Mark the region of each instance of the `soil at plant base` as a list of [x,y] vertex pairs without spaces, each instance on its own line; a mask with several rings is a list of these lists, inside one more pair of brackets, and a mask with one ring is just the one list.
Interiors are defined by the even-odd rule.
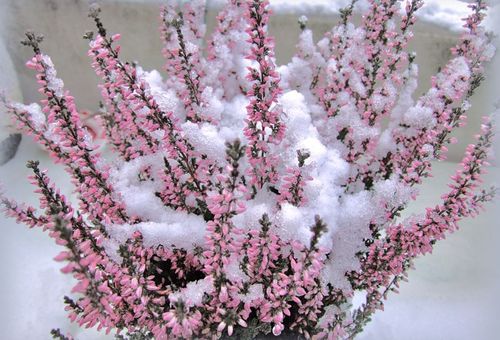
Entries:
[[[289,331],[284,331],[278,336],[276,336],[271,333],[266,335],[267,334],[260,334],[258,335],[254,338],[251,340],[304,340],[305,338],[301,335],[295,332]],[[240,335],[238,334],[230,337],[226,336],[225,336],[220,339],[225,340],[229,340],[242,339]]]

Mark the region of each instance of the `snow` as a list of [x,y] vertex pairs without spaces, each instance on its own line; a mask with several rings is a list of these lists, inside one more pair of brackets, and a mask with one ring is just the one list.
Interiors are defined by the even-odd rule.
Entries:
[[[459,32],[462,28],[463,22],[459,19],[466,17],[469,13],[466,2],[458,0],[425,0],[424,5],[419,11],[418,17],[423,20]],[[328,0],[270,0],[271,8],[275,13],[286,14],[334,14],[338,14],[339,10],[347,6],[351,0],[338,0],[334,1]],[[366,8],[368,5],[366,0],[362,0],[357,3],[357,8]],[[214,0],[209,3],[212,6],[220,6],[224,0]]]
[[53,63],[50,57],[46,55],[43,55],[42,58],[43,62],[47,65],[46,74],[47,88],[53,91],[57,97],[62,97],[63,95],[63,89],[64,85],[63,81],[59,78],[57,78],[57,73]]
[[292,163],[295,165],[296,150],[303,149],[308,149],[311,154],[310,161],[315,161],[319,157],[318,154],[326,152],[326,150],[319,140],[319,135],[312,123],[311,117],[304,95],[294,90],[287,92],[281,96],[279,102],[283,110],[284,114],[283,120],[287,127],[287,140],[292,147],[289,148],[289,154],[287,158],[293,158]]
[[340,156],[336,150],[330,149],[321,141],[318,131],[314,125],[303,95],[296,91],[288,91],[279,98],[279,103],[284,113],[283,120],[287,127],[287,134],[284,143],[289,144],[287,154],[283,156],[283,166],[297,166],[296,150],[307,150],[311,156],[306,160],[304,169],[315,179],[308,182],[305,188],[306,195],[310,202],[300,209],[290,204],[283,204],[279,212],[272,208],[274,199],[269,193],[261,191],[254,200],[248,202],[246,211],[234,217],[233,222],[240,228],[247,229],[261,229],[258,221],[265,213],[269,215],[275,226],[275,232],[285,241],[297,240],[307,245],[312,235],[310,228],[314,223],[314,218],[317,214],[324,220],[328,227],[328,231],[321,239],[321,245],[328,249],[332,248],[331,239],[337,225],[337,201],[331,197],[338,197],[338,188],[336,184],[348,174],[348,165]]
[[188,307],[198,306],[202,304],[202,299],[205,294],[209,294],[214,290],[213,281],[211,277],[206,277],[204,279],[188,283],[185,288],[180,289],[180,291],[175,292],[169,295],[169,299],[171,304],[172,305],[177,302],[183,301],[186,305]]
[[[419,16],[425,21],[437,24],[444,27],[450,28],[454,30],[460,30],[464,23],[458,18],[463,18],[467,16],[469,12],[466,3],[458,0],[425,0],[424,5],[421,9]],[[271,7],[275,12],[282,13],[297,14],[308,13],[323,14],[327,13],[336,14],[341,9],[347,6],[351,0],[339,0],[335,1],[327,0],[297,0],[293,1],[285,0],[270,0]],[[358,8],[366,8],[368,5],[366,0],[361,0],[357,5]]]
[[143,78],[147,82],[150,93],[154,98],[161,109],[165,112],[180,112],[181,103],[177,97],[174,89],[169,89],[165,88],[161,74],[155,70],[148,72],[146,72],[139,68],[138,72]]
[[31,120],[31,121],[36,129],[42,129],[45,125],[47,120],[45,115],[42,111],[40,105],[36,103],[32,103],[28,105],[19,104],[15,104],[16,109],[20,111],[27,111]]
[[362,191],[352,195],[347,195],[338,208],[342,213],[338,215],[338,229],[333,233],[332,252],[330,259],[326,262],[325,267],[322,273],[322,279],[324,283],[332,283],[334,286],[347,292],[351,291],[350,284],[345,277],[345,273],[354,270],[359,269],[359,263],[356,259],[356,253],[365,249],[365,245],[361,240],[369,238],[370,234],[369,226],[370,222],[376,214],[378,209],[373,205],[370,192]]
[[113,170],[110,177],[113,183],[114,188],[126,202],[126,208],[128,213],[134,216],[140,216],[148,220],[160,222],[164,217],[165,213],[164,206],[158,197],[155,196],[156,185],[149,181],[141,182],[137,176],[140,171],[146,166],[150,165],[157,166],[161,163],[162,159],[161,155],[141,157],[124,164],[120,167]]
[[197,246],[203,245],[205,234],[205,223],[202,218],[178,212],[171,211],[169,217],[173,221],[155,222],[143,222],[131,225],[130,224],[114,225],[108,227],[109,234],[116,240],[122,243],[131,238],[135,231],[139,231],[143,236],[145,246],[155,248],[160,245],[175,248],[182,248],[191,251]]
[[152,167],[153,171],[161,171],[158,167],[163,161],[161,154],[136,158],[130,162],[124,164],[112,172],[110,177],[114,187],[125,203],[127,212],[131,215],[138,217],[145,222],[129,225],[130,224],[108,226],[110,233],[114,239],[122,243],[132,236],[135,231],[139,231],[143,234],[145,245],[152,246],[162,245],[179,247],[191,251],[195,246],[203,244],[205,235],[206,223],[200,216],[174,210],[165,206],[155,193],[159,189],[158,185],[151,181],[140,181],[138,177],[140,170],[148,166]]
[[246,117],[246,111],[245,107],[248,105],[248,101],[246,97],[242,95],[237,95],[225,104],[224,110],[222,114],[220,126],[220,137],[227,141],[233,141],[236,139],[244,140],[243,132],[243,128],[245,125],[244,120]]
[[264,202],[254,200],[247,203],[247,208],[245,212],[239,214],[232,218],[233,223],[239,228],[243,228],[245,230],[260,229],[260,225],[258,221],[264,214],[268,214],[271,218],[272,214],[271,208]]
[[282,204],[281,210],[277,218],[280,222],[279,224],[278,235],[281,239],[286,241],[297,240],[306,245],[310,243],[311,234],[309,227],[312,223],[311,217],[307,215],[307,211],[299,208],[288,203]]
[[467,88],[468,80],[471,75],[471,71],[465,58],[463,57],[458,57],[451,60],[447,66],[448,69],[453,73],[453,77],[446,76],[442,73],[438,73],[436,81],[440,85],[446,95],[451,98],[455,98],[457,92],[463,93]]
[[188,122],[182,124],[181,127],[185,135],[196,150],[203,154],[207,155],[209,159],[213,159],[219,162],[225,162],[225,139],[219,135],[218,131],[216,126],[207,123],[200,126],[199,125],[188,121]]
[[[304,60],[296,57],[292,57],[291,63],[286,67],[282,66],[278,69],[281,76],[281,84],[284,86],[302,91],[310,84],[313,78],[313,75],[309,67],[308,63]],[[311,31],[305,31],[311,33],[312,35]]]
[[208,117],[216,121],[220,121],[221,115],[224,110],[224,105],[219,99],[216,95],[216,90],[209,86],[207,86],[203,91],[201,95],[202,102],[206,102],[207,104],[203,109],[203,113]]
[[413,107],[406,111],[404,115],[403,122],[418,129],[425,128],[431,128],[435,125],[436,121],[433,115],[433,110],[428,107],[418,105]]
[[245,303],[251,303],[257,300],[265,298],[264,297],[264,286],[261,284],[252,284],[248,289],[248,290],[247,294],[239,294],[238,296],[244,304]]
[[418,16],[425,21],[439,25],[450,29],[456,31],[462,30],[463,21],[459,18],[464,18],[468,16],[469,10],[465,2],[456,0],[426,0],[423,7],[419,11]]
[[229,260],[229,264],[224,267],[224,271],[227,278],[233,282],[243,282],[248,281],[248,277],[243,271],[240,267],[240,264],[236,256],[232,255]]
[[[409,201],[412,196],[416,193],[416,188],[412,188],[406,187],[399,182],[398,181],[395,175],[388,179],[380,182],[377,182],[374,186],[374,193],[375,201],[386,204],[390,207],[396,207],[400,206]],[[378,206],[382,207],[380,203]]]

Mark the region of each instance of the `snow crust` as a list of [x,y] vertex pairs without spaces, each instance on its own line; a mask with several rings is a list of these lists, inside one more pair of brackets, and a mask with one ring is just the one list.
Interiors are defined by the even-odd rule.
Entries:
[[[265,213],[270,217],[273,232],[286,242],[298,241],[305,245],[310,243],[315,216],[320,216],[327,226],[327,230],[320,238],[319,245],[332,254],[326,264],[322,274],[322,280],[347,291],[351,288],[345,277],[345,273],[360,268],[356,254],[366,248],[363,239],[370,237],[369,222],[382,219],[383,204],[396,206],[409,200],[413,192],[405,189],[393,178],[375,184],[375,191],[359,190],[354,193],[345,193],[341,185],[350,174],[351,167],[342,157],[342,147],[330,131],[331,127],[308,89],[300,88],[301,93],[293,88],[285,91],[278,99],[278,106],[282,113],[281,118],[287,128],[280,157],[279,172],[284,173],[286,168],[297,167],[297,149],[309,154],[301,171],[306,178],[303,195],[308,199],[300,208],[286,202],[277,207],[275,194],[268,190],[260,190],[254,199],[246,202],[246,210],[231,218],[234,225],[244,231],[261,228],[259,221]],[[203,246],[206,235],[206,223],[201,216],[173,210],[165,206],[156,193],[161,191],[161,181],[142,180],[140,174],[147,169],[153,175],[161,173],[164,155],[160,154],[140,157],[129,162],[115,165],[110,178],[114,189],[124,202],[127,213],[138,218],[140,223],[107,226],[113,239],[106,244],[107,251],[118,260],[116,253],[118,246],[129,238],[137,231],[141,231],[146,246],[162,246],[170,248],[183,248],[189,251],[198,246]],[[221,166],[225,165],[225,144],[239,138],[245,145],[247,141],[242,132],[245,123],[247,98],[240,94],[222,98],[220,93],[209,90],[210,97],[206,108],[221,120],[219,124],[196,124],[189,122],[180,124],[182,133],[198,151]],[[339,95],[339,102],[343,104],[336,121],[353,129],[353,138],[360,141],[376,135],[378,130],[364,128],[347,96]],[[411,107],[412,102],[411,96],[404,91],[400,97],[399,112],[392,114],[402,116],[402,120],[415,127],[432,125],[432,112],[429,108],[416,106],[404,111],[403,107]],[[140,74],[150,85],[149,91],[167,109],[178,109],[175,94],[164,88],[164,82],[157,71],[147,72],[141,70]],[[285,90],[289,84],[299,84],[304,78],[312,79],[311,71],[295,72],[300,64],[300,57],[279,68]],[[239,267],[237,259],[233,259],[225,270],[228,277],[235,281],[245,281],[245,276]],[[408,73],[408,93],[414,89],[414,71]],[[355,36],[361,34],[351,26],[349,34]],[[241,165],[243,169],[248,166],[244,159]],[[307,45],[307,35],[302,41]],[[162,134],[158,132],[159,141]]]
[[[461,31],[463,23],[460,19],[466,17],[468,14],[467,2],[458,0],[425,0],[424,6],[419,12],[418,16],[425,21],[436,24],[440,26],[448,28],[454,31]],[[275,13],[294,14],[338,14],[340,10],[349,4],[351,0],[338,0],[334,1],[328,0],[270,0],[271,7]],[[362,0],[356,5],[358,9],[365,9],[368,5],[366,0]],[[224,0],[215,0],[211,2],[211,6],[221,6]]]
[[181,301],[185,303],[187,307],[191,307],[201,305],[204,294],[210,294],[214,290],[213,281],[212,277],[209,276],[201,280],[190,282],[186,285],[186,287],[177,292],[169,294],[169,299],[172,304]]
[[165,206],[155,193],[159,188],[153,181],[141,181],[138,176],[141,170],[150,165],[154,171],[161,171],[160,167],[163,161],[161,154],[137,158],[130,162],[124,163],[110,174],[115,188],[122,197],[125,203],[127,212],[132,216],[139,217],[146,222],[134,224],[114,225],[108,227],[113,238],[120,242],[125,242],[136,231],[141,231],[146,246],[157,246],[161,244],[168,247],[177,247],[191,250],[197,245],[203,244],[205,235],[206,224],[202,217],[174,210]]
[[57,73],[51,58],[46,55],[43,55],[42,59],[44,63],[48,66],[46,74],[47,88],[53,91],[54,91],[55,95],[59,97],[63,95],[63,89],[64,85],[63,81],[59,78],[57,77]]

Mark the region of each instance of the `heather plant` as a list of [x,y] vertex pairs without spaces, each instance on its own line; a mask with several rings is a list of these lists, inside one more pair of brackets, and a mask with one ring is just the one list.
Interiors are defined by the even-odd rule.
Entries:
[[[405,280],[415,258],[427,253],[464,218],[477,215],[484,203],[493,199],[496,190],[480,187],[492,139],[492,123],[486,117],[476,143],[469,146],[440,203],[417,215],[401,219],[401,213],[418,195],[418,185],[431,175],[433,160],[445,160],[451,132],[465,124],[470,98],[483,79],[483,64],[492,58],[494,48],[481,25],[487,9],[484,0],[474,0],[451,59],[432,79],[432,87],[420,97],[415,96],[418,72],[414,54],[406,50],[422,0],[369,0],[359,26],[351,21],[357,0],[341,11],[341,21],[316,44],[304,16],[299,21],[301,31],[296,53],[289,64],[278,67],[275,63],[273,39],[268,35],[269,1],[256,0],[229,0],[217,18],[217,27],[205,44],[204,2],[196,0],[180,5],[167,4],[160,12],[166,80],[158,71],[147,71],[120,58],[119,34],[109,34],[100,18],[100,9],[94,5],[89,12],[97,30],[86,33],[93,70],[102,80],[99,86],[103,100],[100,114],[110,152],[104,157],[85,125],[71,95],[64,87],[49,56],[42,53],[41,37],[29,31],[23,44],[32,48],[35,54],[25,65],[34,70],[43,98],[40,104],[23,105],[3,99],[18,128],[35,138],[71,176],[78,204],[61,194],[56,184],[35,160],[28,163],[40,202],[38,209],[1,197],[6,214],[29,226],[43,228],[64,249],[54,260],[66,263],[61,270],[78,281],[65,301],[70,319],[80,325],[116,333],[117,338],[254,338],[264,334],[297,334],[308,339],[351,339],[361,332],[375,311],[383,309],[385,298]],[[358,308],[350,304],[355,293],[365,300]],[[55,329],[52,336],[62,339],[70,337]]]

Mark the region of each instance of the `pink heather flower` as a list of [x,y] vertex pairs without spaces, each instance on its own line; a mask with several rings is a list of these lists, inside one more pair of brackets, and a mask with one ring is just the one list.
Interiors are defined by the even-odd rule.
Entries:
[[268,1],[255,1],[248,3],[248,9],[245,14],[248,24],[246,31],[249,37],[248,41],[251,45],[251,53],[245,57],[253,63],[248,68],[247,78],[253,86],[247,93],[250,102],[247,106],[247,125],[243,132],[249,141],[246,152],[252,167],[249,174],[251,176],[250,184],[260,190],[266,183],[275,183],[277,179],[277,166],[278,158],[272,153],[272,146],[280,143],[285,132],[285,126],[281,123],[279,110],[275,107],[278,95],[282,92],[279,86],[279,76],[275,69],[273,58],[274,44],[272,38],[267,36],[267,25],[269,18]]
[[[276,67],[273,40],[268,34],[269,0],[230,0],[217,17],[216,29],[205,45],[204,0],[195,0],[176,6],[168,3],[160,13],[166,76],[120,59],[120,34],[111,34],[103,27],[98,6],[92,5],[90,15],[96,25],[96,33],[88,32],[90,65],[101,80],[99,88],[103,100],[96,119],[77,107],[74,99],[64,87],[50,58],[40,50],[41,37],[29,32],[23,44],[32,47],[34,54],[25,65],[34,71],[42,99],[39,104],[24,105],[0,98],[16,127],[37,141],[71,176],[75,197],[65,197],[36,160],[28,162],[39,207],[21,204],[0,193],[0,203],[6,215],[30,227],[42,228],[62,249],[54,260],[61,263],[61,271],[74,279],[70,297],[64,297],[69,319],[79,325],[134,338],[177,339],[251,338],[263,333],[278,336],[291,332],[307,339],[352,339],[360,332],[376,310],[382,310],[389,292],[397,292],[417,257],[430,253],[436,243],[458,228],[460,220],[477,215],[498,191],[481,187],[493,138],[492,121],[485,119],[475,144],[469,145],[439,204],[427,208],[422,214],[403,220],[397,219],[410,201],[418,197],[417,186],[432,174],[432,161],[446,159],[449,145],[457,142],[451,133],[466,123],[471,97],[482,81],[485,63],[492,58],[494,50],[482,25],[488,7],[483,0],[472,1],[462,35],[452,51],[452,58],[431,80],[431,87],[423,96],[416,97],[418,73],[414,55],[407,51],[422,0],[406,0],[401,10],[397,0],[369,0],[359,25],[352,22],[356,0],[341,11],[341,21],[316,44],[305,17],[298,20],[301,30],[297,50],[290,64]],[[348,308],[355,293],[366,298],[354,311]],[[109,145],[112,161],[100,154],[101,139]],[[56,329],[51,334],[58,339],[73,339]]]

